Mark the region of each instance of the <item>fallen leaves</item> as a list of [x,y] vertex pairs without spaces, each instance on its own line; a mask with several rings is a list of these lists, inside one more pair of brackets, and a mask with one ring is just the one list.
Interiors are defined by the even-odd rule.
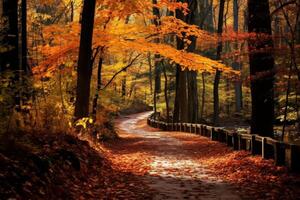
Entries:
[[[0,149],[0,197],[6,199],[10,198],[23,199],[127,199],[149,199],[151,196],[145,186],[140,180],[139,176],[134,174],[113,166],[110,160],[106,158],[107,154],[99,150],[93,149],[88,142],[82,141],[73,136],[62,134],[32,134],[26,133],[17,139],[21,140],[25,137],[33,146],[38,147],[39,151],[35,158],[39,161],[49,160],[49,168],[43,172],[40,171],[41,165],[37,164],[29,156],[32,152],[21,152],[19,156],[16,153],[18,147],[13,147],[16,151],[7,151]],[[71,156],[80,161],[80,170],[75,170]],[[60,158],[56,157],[56,152],[63,148],[67,157]]]
[[184,148],[194,152],[193,156],[198,160],[199,164],[207,166],[211,175],[216,176],[238,188],[241,194],[240,195],[245,198],[249,198],[249,196],[254,199],[296,199],[300,196],[299,189],[300,175],[289,173],[287,169],[284,167],[275,166],[273,160],[265,160],[258,156],[254,156],[245,151],[234,151],[225,145],[220,143],[211,141],[206,138],[183,133],[174,133],[173,136],[184,142]]

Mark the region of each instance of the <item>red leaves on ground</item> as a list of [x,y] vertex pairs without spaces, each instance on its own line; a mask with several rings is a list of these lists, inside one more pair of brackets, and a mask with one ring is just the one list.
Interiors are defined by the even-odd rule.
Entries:
[[273,160],[265,160],[258,156],[252,156],[249,152],[243,151],[234,151],[225,145],[217,142],[210,141],[209,139],[199,136],[181,133],[174,133],[173,136],[184,142],[184,148],[194,152],[194,156],[198,159],[199,163],[208,167],[210,173],[240,188],[241,195],[246,198],[250,196],[254,199],[297,199],[300,195],[300,175],[289,173],[285,167],[281,167],[275,166]]
[[[63,134],[54,135],[45,133],[46,134],[25,134],[17,138],[18,142],[23,140],[32,147],[26,149],[19,146],[15,146],[7,151],[0,148],[0,194],[1,198],[32,199],[149,199],[151,195],[147,193],[147,190],[138,176],[129,172],[121,171],[117,168],[112,167],[112,163],[105,156],[101,151],[93,149],[87,142],[81,141],[75,137]],[[41,172],[44,161],[50,164],[45,171]],[[74,164],[76,160],[80,160],[80,169],[75,169]],[[62,155],[66,153],[65,157],[59,156],[57,152],[61,152]],[[34,153],[30,149],[38,149]]]

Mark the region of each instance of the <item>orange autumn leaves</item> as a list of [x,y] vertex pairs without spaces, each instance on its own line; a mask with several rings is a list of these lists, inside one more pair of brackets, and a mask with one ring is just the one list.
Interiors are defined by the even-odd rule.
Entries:
[[[146,1],[133,0],[119,1],[107,1],[103,0],[98,2],[98,6],[96,10],[96,15],[93,42],[93,48],[100,46],[105,48],[105,54],[109,56],[127,56],[123,52],[141,53],[147,56],[149,52],[159,54],[172,62],[179,64],[185,69],[200,71],[204,71],[214,73],[217,68],[227,74],[238,74],[234,70],[220,62],[193,53],[189,53],[185,50],[177,50],[174,44],[160,43],[158,44],[153,42],[156,37],[163,41],[166,36],[170,36],[183,38],[187,47],[190,41],[186,38],[189,36],[196,36],[202,47],[209,47],[209,44],[215,44],[218,38],[200,29],[196,26],[190,25],[172,16],[160,18],[161,24],[158,28],[152,25],[151,21],[154,17],[152,13],[153,3]],[[80,25],[77,21],[72,23],[61,25],[57,24],[51,25],[44,28],[45,45],[39,47],[40,53],[41,51],[45,60],[32,70],[35,74],[43,76],[56,70],[58,66],[66,60],[77,56],[77,52],[79,44]],[[162,8],[168,8],[171,10],[180,9],[184,12],[188,12],[186,5],[175,1],[168,0],[164,0],[159,2],[156,6]]]

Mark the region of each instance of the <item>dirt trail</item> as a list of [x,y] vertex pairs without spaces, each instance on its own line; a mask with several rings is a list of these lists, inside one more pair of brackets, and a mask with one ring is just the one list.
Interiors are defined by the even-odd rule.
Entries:
[[[146,124],[146,119],[150,113],[148,112],[129,116],[120,120],[116,123],[121,137],[123,133],[137,136],[140,140],[135,142],[144,144],[142,145],[136,145],[135,151],[147,151],[151,158],[149,174],[144,179],[149,187],[156,191],[154,199],[203,199],[208,200],[212,199],[229,200],[236,200],[241,198],[234,187],[211,175],[208,168],[197,162],[196,153],[193,148],[190,149],[186,147],[180,138],[173,136],[173,133],[169,133],[163,132],[157,129],[151,128]],[[186,133],[184,137],[189,137]]]

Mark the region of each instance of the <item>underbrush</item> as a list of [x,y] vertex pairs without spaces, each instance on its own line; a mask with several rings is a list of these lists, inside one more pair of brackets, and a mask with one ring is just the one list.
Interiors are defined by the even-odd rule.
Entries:
[[152,109],[153,108],[142,101],[138,100],[133,100],[128,103],[122,108],[121,108],[119,112],[123,115],[127,115],[134,114],[147,111],[151,111]]
[[137,178],[133,174],[121,172],[114,168],[101,151],[93,149],[88,142],[80,140],[77,137],[62,133],[56,134],[44,132],[32,133],[16,133],[4,134],[5,138],[1,138],[0,151],[0,195],[1,199],[121,199],[125,197],[136,199],[137,198],[151,198],[144,191],[143,184],[137,184]]
[[9,87],[10,77],[5,75],[0,82],[0,167],[0,199],[124,199],[124,197],[131,199],[146,199],[150,196],[144,192],[147,191],[134,174],[122,172],[108,160],[108,155],[99,148],[94,148],[104,142],[118,139],[113,120],[121,114],[129,114],[144,111],[150,108],[141,101],[123,99],[119,96],[111,97],[111,92],[104,92],[100,96],[96,117],[84,118],[74,122],[73,118],[75,99],[75,83],[70,74],[56,74],[50,79],[32,80],[28,77],[26,93],[22,94],[20,101],[16,101],[15,94],[20,94],[21,89],[24,90],[24,85],[13,88]]

